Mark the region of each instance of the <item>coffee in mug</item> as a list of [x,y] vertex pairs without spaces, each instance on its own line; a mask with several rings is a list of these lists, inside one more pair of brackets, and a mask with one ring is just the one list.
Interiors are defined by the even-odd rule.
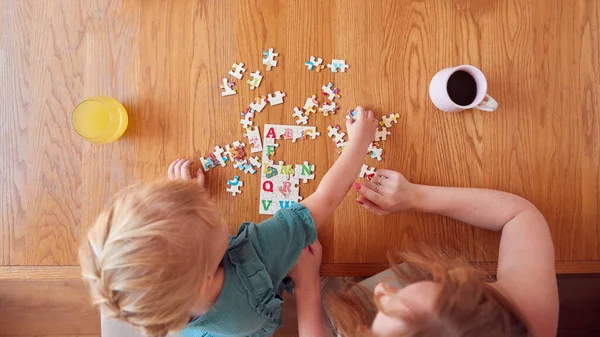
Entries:
[[470,65],[462,65],[457,67],[447,68],[440,71],[432,78],[429,89],[430,97],[435,106],[441,110],[447,112],[457,112],[475,107],[476,108],[485,111],[495,111],[499,104],[490,96],[487,93],[487,81],[483,73],[478,69]]

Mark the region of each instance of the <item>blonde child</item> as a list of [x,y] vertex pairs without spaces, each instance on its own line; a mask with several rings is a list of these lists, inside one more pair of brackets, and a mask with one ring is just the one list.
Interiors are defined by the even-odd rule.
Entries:
[[[378,123],[371,112],[358,107],[356,120],[347,122],[349,142],[343,153],[323,178],[316,191],[302,202],[277,212],[274,217],[257,225],[247,222],[242,224],[236,236],[228,236],[228,227],[222,220],[204,188],[204,177],[200,169],[197,179],[192,179],[189,169],[192,161],[176,160],[169,168],[169,180],[126,188],[115,196],[110,204],[99,216],[80,248],[80,259],[84,279],[89,283],[94,303],[99,305],[103,314],[123,320],[140,329],[148,336],[165,336],[168,332],[181,330],[181,336],[268,336],[273,334],[281,322],[283,280],[295,264],[304,248],[316,241],[318,226],[326,223],[351,187],[360,170]],[[306,309],[299,307],[299,315],[308,318],[300,324],[309,335],[324,335],[323,324],[313,324],[323,317],[309,313],[317,304],[307,302]],[[296,290],[297,298],[302,290],[300,284]]]

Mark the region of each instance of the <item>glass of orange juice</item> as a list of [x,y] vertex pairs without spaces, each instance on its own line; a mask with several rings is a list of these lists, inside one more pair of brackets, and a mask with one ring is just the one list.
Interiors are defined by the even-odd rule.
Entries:
[[71,120],[73,127],[77,134],[87,141],[102,144],[113,142],[122,136],[126,129],[128,124],[128,116],[126,110],[120,102],[108,96],[96,96],[87,99],[79,103],[72,112]]

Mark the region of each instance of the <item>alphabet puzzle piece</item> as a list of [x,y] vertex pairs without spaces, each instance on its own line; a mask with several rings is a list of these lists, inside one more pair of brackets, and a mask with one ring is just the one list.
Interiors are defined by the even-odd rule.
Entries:
[[216,167],[216,163],[210,158],[200,157],[200,160],[202,167],[205,172],[209,171],[211,168],[215,168]]
[[232,66],[230,72],[229,70],[229,75],[230,75],[238,79],[239,80],[241,80],[243,76],[243,73],[247,70],[243,67],[244,65],[245,64],[241,62],[239,63],[234,63]]
[[252,166],[256,167],[257,168],[261,168],[262,164],[260,161],[260,158],[257,156],[253,157],[249,157],[248,160]]
[[242,135],[247,138],[250,145],[250,151],[251,153],[260,152],[263,150],[263,147],[259,129],[259,128],[255,126],[252,128],[246,128],[246,132]]
[[314,174],[315,166],[316,165],[310,164],[306,161],[304,161],[304,163],[300,165],[295,165],[295,178],[304,181],[302,182],[307,184],[308,180],[313,180],[315,176]]
[[213,154],[216,159],[216,163],[220,164],[223,167],[225,167],[228,160],[228,158],[222,155],[225,150],[223,150],[220,146],[216,146],[214,147],[215,151],[214,150]]
[[339,94],[339,89],[333,87],[333,83],[329,82],[327,85],[323,85],[322,88],[322,95],[327,97],[329,100],[333,102],[337,97],[338,100],[341,96]]
[[296,117],[296,124],[301,124],[306,125],[308,120],[308,116],[305,115],[305,111],[304,110],[297,107],[294,107],[294,112],[293,117]]
[[283,102],[283,98],[286,96],[285,92],[277,91],[276,92],[275,90],[274,95],[270,94],[268,94],[268,98],[267,100],[271,106],[272,106],[284,103]]
[[332,59],[332,62],[326,66],[331,70],[332,73],[337,73],[339,69],[340,72],[345,72],[348,67],[349,69],[349,65],[346,64],[345,60],[337,59]]
[[315,70],[316,72],[320,72],[323,68],[324,70],[324,65],[322,65],[323,59],[321,58],[315,58],[314,56],[310,56],[310,60],[306,62],[305,63],[305,67],[306,65],[309,71]]
[[272,67],[276,67],[278,61],[274,59],[280,54],[274,52],[274,48],[270,48],[268,51],[264,51],[263,54],[264,55],[263,60],[263,65],[265,65],[267,71],[271,71]]
[[396,124],[398,123],[398,120],[400,116],[401,115],[397,114],[390,113],[389,116],[384,116],[382,117],[382,121],[380,121],[380,126],[390,128],[392,123],[392,122]]
[[308,98],[307,99],[303,108],[303,111],[304,109],[306,115],[309,115],[311,113],[315,113],[317,108],[318,108],[319,104],[318,100],[316,99],[316,95],[313,95]]
[[[243,119],[240,119],[240,124],[242,124],[243,128],[246,129],[250,128],[253,124],[252,118],[254,117],[254,112],[252,111],[246,112]],[[244,112],[241,113],[244,114]]]
[[229,192],[235,197],[237,194],[243,192],[239,189],[243,186],[243,182],[239,180],[239,176],[234,176],[234,179],[232,180],[228,180],[227,183],[230,187],[227,188],[226,191]]
[[370,144],[368,149],[368,153],[370,153],[370,157],[377,160],[377,161],[381,161],[382,159],[383,149],[379,148],[377,143],[374,142]]
[[228,145],[225,146],[225,151],[230,160],[234,161],[242,161],[246,156],[245,150],[244,148],[246,144],[245,143],[241,143],[238,141],[233,141],[232,146]]
[[323,113],[324,116],[329,116],[329,114],[336,114],[336,113],[339,108],[335,102],[324,102],[320,108],[319,107],[319,111]]
[[386,127],[382,127],[382,128],[376,130],[375,137],[375,141],[377,141],[386,140],[388,135],[392,134],[390,133],[392,132],[388,131]]
[[253,102],[249,104],[249,107],[256,112],[261,112],[267,104],[267,100],[265,96],[258,96],[260,97],[256,97]]
[[223,85],[220,86],[221,89],[223,89],[222,96],[225,96],[234,95],[238,92],[232,88],[235,84],[236,83],[230,82],[229,82],[227,78],[224,78],[222,81]]
[[256,88],[258,88],[262,80],[263,76],[260,75],[260,71],[258,70],[250,74],[251,78],[252,79],[248,79],[247,82],[250,86],[250,89],[253,90]]
[[365,164],[363,164],[359,176],[361,178],[365,178],[370,181],[373,177],[376,169]]
[[331,127],[333,126],[328,126],[328,136],[333,139],[334,142],[336,143],[340,143],[344,141],[345,132],[339,132],[340,128],[339,126]]

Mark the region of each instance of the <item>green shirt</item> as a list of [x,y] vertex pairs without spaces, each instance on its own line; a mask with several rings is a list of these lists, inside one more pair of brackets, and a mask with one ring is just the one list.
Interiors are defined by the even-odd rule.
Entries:
[[279,210],[272,218],[260,223],[243,223],[236,236],[230,237],[229,246],[222,262],[224,270],[224,284],[216,302],[208,312],[190,322],[181,332],[181,337],[217,336],[271,336],[281,325],[282,300],[281,293],[285,285],[283,281],[289,271],[295,264],[301,253],[302,249],[316,240],[317,235],[314,223],[309,211],[298,202],[288,209]]

